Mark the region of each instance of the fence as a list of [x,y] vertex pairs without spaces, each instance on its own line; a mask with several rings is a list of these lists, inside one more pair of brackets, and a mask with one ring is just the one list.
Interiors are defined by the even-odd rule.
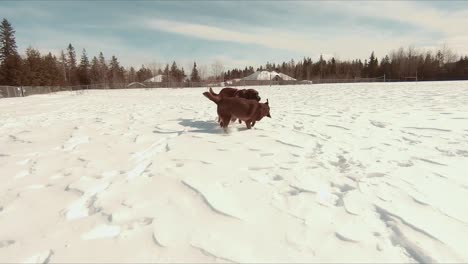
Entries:
[[82,88],[74,86],[23,86],[19,87],[15,86],[0,86],[0,98],[13,97],[21,97],[38,94],[46,94],[63,91],[81,90]]
[[20,87],[8,86],[0,86],[0,98],[13,97],[18,97],[23,96],[22,91]]
[[217,82],[149,82],[141,83],[137,82],[129,83],[105,83],[88,85],[66,86],[23,86],[19,87],[15,86],[0,86],[0,98],[13,97],[21,97],[38,94],[46,94],[64,91],[80,91],[92,89],[124,89],[143,88],[147,89],[160,88],[188,88],[211,87],[219,87],[232,86],[236,87],[249,86],[260,86],[283,85],[302,85],[309,84],[332,83],[374,82],[380,82],[385,81],[385,77],[371,78],[338,79],[324,79],[304,80],[300,81],[294,80],[290,81],[282,80],[275,81],[271,80],[246,80]]

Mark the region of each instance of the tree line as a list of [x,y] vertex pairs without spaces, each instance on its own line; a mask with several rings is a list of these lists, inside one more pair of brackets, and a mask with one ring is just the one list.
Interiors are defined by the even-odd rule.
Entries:
[[[387,80],[402,81],[415,79],[424,81],[447,80],[464,80],[468,79],[468,56],[457,57],[450,49],[445,46],[435,52],[431,51],[421,52],[412,47],[406,49],[401,48],[386,55],[380,60],[375,56],[374,52],[363,62],[359,59],[349,61],[332,58],[325,60],[322,55],[315,62],[309,57],[297,62],[293,60],[276,64],[272,64],[268,62],[255,70],[260,71],[264,70],[281,72],[298,80],[331,79],[345,79],[385,77]],[[254,72],[253,66],[243,69],[235,69],[227,71],[224,76],[225,80],[240,78],[244,77]]]
[[[276,64],[272,64],[268,62],[255,70],[259,71],[264,70],[281,72],[298,80],[331,79],[344,79],[385,77],[387,80],[402,81],[415,79],[424,81],[445,80],[464,80],[468,79],[468,56],[457,57],[450,49],[445,46],[435,52],[431,51],[419,51],[412,47],[406,49],[401,48],[386,55],[379,61],[374,52],[363,62],[359,59],[348,61],[342,61],[332,57],[326,61],[322,56],[315,62],[309,57],[297,62],[293,60]],[[225,79],[231,79],[242,78],[254,72],[253,67],[247,67],[244,69],[233,69],[226,72],[224,76]]]
[[413,46],[406,49],[402,48],[391,52],[380,59],[372,52],[364,62],[359,59],[351,60],[342,60],[332,57],[325,60],[322,55],[317,61],[313,61],[309,56],[297,61],[292,60],[276,64],[268,62],[254,70],[253,66],[225,71],[221,62],[217,61],[212,65],[212,76],[201,76],[195,61],[191,73],[187,75],[183,67],[179,68],[175,61],[171,65],[166,64],[164,68],[153,68],[143,65],[138,69],[131,67],[127,69],[120,65],[118,58],[114,55],[107,60],[102,52],[90,59],[84,48],[78,59],[74,46],[70,43],[64,52],[63,49],[58,57],[52,53],[42,54],[36,49],[29,47],[23,56],[18,55],[15,37],[15,31],[7,19],[3,19],[0,25],[0,85],[27,86],[67,86],[101,84],[112,87],[120,83],[142,82],[151,78],[156,75],[161,75],[162,82],[205,81],[218,81],[242,78],[260,70],[274,70],[288,75],[299,80],[373,78],[385,76],[387,80],[406,80],[410,79],[427,80],[457,80],[468,79],[468,56],[457,57],[450,49],[445,46],[436,51],[418,51]]
[[63,49],[58,57],[51,53],[41,54],[38,50],[31,47],[27,48],[23,57],[18,54],[15,36],[15,31],[7,19],[4,19],[0,25],[0,85],[29,86],[69,86],[99,84],[104,84],[105,86],[114,87],[114,84],[123,83],[142,82],[158,74],[162,74],[162,81],[181,82],[185,80],[200,81],[196,63],[195,62],[191,74],[188,79],[184,69],[178,67],[175,61],[171,65],[167,64],[163,70],[159,69],[155,72],[151,70],[143,65],[137,70],[133,67],[126,69],[121,65],[117,57],[113,55],[108,61],[102,52],[90,59],[85,49],[82,50],[80,58],[77,58],[76,52],[73,45],[70,43],[64,52]]

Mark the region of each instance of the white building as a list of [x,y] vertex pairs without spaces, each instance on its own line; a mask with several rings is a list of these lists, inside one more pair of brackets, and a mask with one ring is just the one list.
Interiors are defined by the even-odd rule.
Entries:
[[265,81],[269,80],[276,81],[284,80],[285,81],[292,81],[297,80],[287,75],[282,73],[278,73],[274,71],[258,71],[248,76],[243,78],[242,80],[250,80]]
[[163,78],[163,75],[159,74],[161,75],[157,75],[144,81],[145,82],[162,82]]

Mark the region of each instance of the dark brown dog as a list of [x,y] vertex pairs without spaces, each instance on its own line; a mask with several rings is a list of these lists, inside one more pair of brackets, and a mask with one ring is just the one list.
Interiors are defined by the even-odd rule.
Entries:
[[[217,95],[212,89],[212,88],[209,89],[210,93],[216,96],[227,97],[238,97],[253,100],[255,100],[259,102],[261,99],[258,93],[259,92],[254,89],[238,89],[229,87],[225,87],[227,88],[223,88]],[[231,122],[235,122],[236,118],[234,115],[231,120]],[[220,118],[218,115],[218,122],[220,122]],[[241,123],[241,121],[239,118],[239,123]]]
[[256,121],[260,121],[265,116],[271,118],[270,111],[269,102],[264,103],[260,103],[254,100],[251,100],[238,97],[223,97],[218,95],[214,95],[209,92],[204,92],[203,95],[212,101],[217,104],[217,113],[221,120],[220,124],[224,129],[226,131],[230,121],[233,116],[245,122],[248,129],[250,129],[254,125]]
[[224,97],[237,97],[254,100],[258,101],[262,100],[261,99],[258,93],[259,92],[254,89],[238,89],[229,87],[225,87],[227,88],[223,88],[217,95],[210,87],[210,91],[213,95],[217,96],[218,95]]

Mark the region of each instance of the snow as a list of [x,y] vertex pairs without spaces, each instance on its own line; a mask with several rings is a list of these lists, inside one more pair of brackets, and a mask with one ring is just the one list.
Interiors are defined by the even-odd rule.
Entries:
[[287,75],[282,73],[278,73],[275,71],[258,71],[248,76],[243,78],[242,80],[272,80],[277,76],[283,80],[288,80],[286,81],[293,80],[297,80]]
[[217,123],[216,105],[202,96],[206,88],[174,89],[90,90],[85,91],[0,99],[0,262],[266,262],[468,262],[468,224],[468,176],[468,82],[420,82],[414,83],[326,84],[322,85],[255,87],[264,100],[269,99],[272,118],[262,119],[251,131],[237,123],[231,125],[226,135]]

